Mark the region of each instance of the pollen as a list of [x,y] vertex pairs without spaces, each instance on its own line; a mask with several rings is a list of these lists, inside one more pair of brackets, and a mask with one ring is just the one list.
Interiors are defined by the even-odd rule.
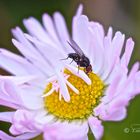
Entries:
[[[55,91],[50,95],[44,98],[44,102],[45,108],[48,112],[49,113],[56,117],[55,118],[63,120],[70,120],[68,121],[75,120],[81,120],[86,119],[92,114],[94,114],[93,110],[100,102],[101,97],[103,96],[103,91],[104,93],[105,86],[103,82],[100,78],[100,77],[95,74],[92,72],[91,71],[88,75],[91,80],[92,84],[90,85],[89,85],[84,81],[80,78],[70,72],[71,71],[65,70],[64,73],[70,75],[68,79],[67,80],[75,87],[79,90],[79,94],[75,94],[75,92],[68,87],[67,87],[69,91],[70,97],[70,102],[64,102],[66,101],[62,98],[60,101],[59,96],[59,92]],[[51,90],[52,86],[52,83],[49,83],[46,87],[44,94]]]

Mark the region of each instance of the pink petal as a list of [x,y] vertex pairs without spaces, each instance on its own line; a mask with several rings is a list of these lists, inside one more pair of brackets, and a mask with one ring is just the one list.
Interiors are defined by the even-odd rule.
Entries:
[[120,62],[120,60],[118,56],[116,59],[115,65],[114,65],[112,70],[106,79],[105,82],[108,84],[112,83],[112,82],[114,79],[118,74],[122,74],[124,76],[122,77],[127,77],[128,69],[125,65],[121,65]]
[[127,115],[126,108],[122,107],[118,108],[114,109],[116,108],[112,108],[108,110],[105,112],[103,112],[105,113],[101,115],[101,119],[105,121],[119,121],[123,120],[126,116]]
[[4,103],[8,103],[8,105],[13,104],[17,106],[18,108],[19,106],[23,107],[23,103],[21,97],[20,97],[18,88],[16,88],[16,86],[9,80],[2,80],[1,78],[0,83],[1,84],[0,91],[0,101],[1,99],[3,105],[3,102],[5,106],[6,104]]
[[88,122],[93,134],[94,135],[96,140],[100,140],[103,135],[104,129],[101,123],[101,121],[94,117],[90,117],[88,120]]
[[123,96],[128,98],[128,101],[131,97],[131,93],[136,89],[134,89],[134,85],[130,84],[134,81],[135,77],[135,76],[139,68],[139,63],[138,62],[134,64],[129,74],[127,79],[123,81],[122,85],[121,83],[119,90],[116,92],[116,96],[114,97],[115,99],[117,95],[118,96],[121,96],[122,94],[123,92],[124,94],[123,95],[122,98]]
[[76,12],[76,15],[74,15],[78,17],[82,14],[83,10],[83,6],[84,5],[80,4]]
[[13,116],[12,119],[12,126],[10,128],[10,132],[14,135],[18,135],[29,132],[34,132],[39,131],[38,126],[39,125],[35,122],[35,118],[37,115],[37,111],[36,113],[34,112],[23,110],[17,110]]
[[104,102],[105,103],[110,102],[115,95],[118,89],[118,87],[120,83],[122,76],[121,72],[118,76],[117,74],[116,76],[113,80],[111,84],[107,87],[107,89],[105,93],[105,96],[101,99],[103,103]]
[[0,131],[0,139],[3,140],[26,140],[31,139],[41,134],[39,133],[41,132],[27,133],[23,134],[19,136],[14,137],[9,135],[2,131]]
[[98,106],[94,108],[94,112],[95,116],[100,116],[100,113],[101,115],[104,111],[106,106],[105,104],[101,102]]
[[[98,74],[99,75],[101,75],[103,71],[102,67],[103,69],[104,56],[104,52],[103,39],[99,32],[98,25],[98,23],[92,22],[90,22],[90,30],[91,34],[90,35],[92,39],[92,43],[91,44],[92,50],[91,50],[93,54],[92,53],[93,59],[92,64],[94,72]],[[100,53],[100,58],[99,56]]]
[[118,55],[119,57],[122,50],[124,42],[125,37],[123,33],[122,35],[122,33],[118,31],[119,32],[116,32],[114,37],[112,41],[112,45],[114,53],[113,51],[113,55]]
[[134,41],[131,39],[133,38],[129,38],[126,43],[125,51],[121,59],[121,63],[126,64],[124,65],[128,66],[130,60],[134,47]]
[[132,96],[135,96],[139,94],[140,92],[140,85],[139,87],[140,83],[140,71],[138,71],[135,75],[134,84],[134,88],[135,90],[132,94]]
[[21,105],[15,104],[16,103],[11,103],[11,102],[0,99],[0,105],[3,106],[4,106],[15,109],[21,108]]
[[104,63],[102,68],[103,70],[102,69],[103,72],[101,76],[103,80],[106,80],[109,75],[113,69],[117,61],[117,58],[119,57],[112,57],[111,61],[110,60],[110,56],[111,58],[113,49],[111,45],[111,41],[112,41],[110,37],[105,37],[104,40],[103,44],[104,42],[104,49],[105,47],[104,54],[104,61],[103,59]]
[[104,29],[102,25],[98,22],[95,22],[91,21],[90,24],[92,28],[94,33],[97,35],[96,38],[97,42],[98,42],[100,47],[102,48],[103,46],[103,40],[104,36],[105,32],[104,34]]
[[12,122],[12,118],[15,112],[0,112],[0,121],[8,122]]
[[110,26],[107,33],[107,37],[111,40],[112,40],[113,32],[112,26],[111,28]]
[[46,125],[46,127],[44,129],[44,139],[47,140],[52,140],[50,139],[57,140],[87,140],[88,127],[87,123],[80,124],[72,123],[73,122],[69,123],[65,122],[66,123],[58,123],[51,125]]

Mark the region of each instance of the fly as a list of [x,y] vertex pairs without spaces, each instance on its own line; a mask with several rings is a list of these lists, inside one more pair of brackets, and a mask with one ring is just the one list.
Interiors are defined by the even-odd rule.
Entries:
[[73,62],[74,60],[76,62],[78,66],[78,71],[79,69],[79,67],[84,67],[85,69],[86,74],[89,74],[87,73],[92,72],[92,66],[91,66],[89,58],[85,56],[85,54],[83,52],[74,40],[71,39],[69,43],[69,41],[67,41],[70,46],[72,47],[75,52],[76,53],[70,53],[68,54],[68,58],[71,58]]

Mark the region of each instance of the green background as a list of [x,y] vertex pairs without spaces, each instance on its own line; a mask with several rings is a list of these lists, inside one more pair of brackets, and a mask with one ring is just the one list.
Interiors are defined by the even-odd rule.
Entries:
[[[140,60],[140,0],[10,0],[0,0],[0,46],[12,50],[10,51],[18,52],[14,47],[11,42],[11,38],[12,36],[10,30],[16,26],[20,26],[24,29],[22,22],[23,19],[28,17],[33,16],[40,20],[43,13],[46,12],[52,15],[56,11],[60,11],[64,16],[66,20],[69,30],[71,29],[71,20],[79,4],[83,2],[84,8],[84,13],[88,15],[88,17],[92,20],[98,21],[104,25],[105,31],[110,26],[114,27],[114,31],[120,30],[122,32],[126,34],[126,38],[132,36],[135,42],[135,48],[131,62],[129,67],[131,67],[134,62]],[[131,130],[129,133],[124,132],[125,128],[129,128],[130,129],[133,124],[140,124],[140,96],[138,96],[132,101],[128,107],[128,115],[126,119],[120,122],[104,122],[103,125],[105,126],[103,140],[140,140],[140,132],[134,133],[133,134]],[[10,125],[0,122],[0,129],[7,131],[7,127]],[[89,139],[93,140],[94,139],[91,133],[89,135]],[[7,74],[2,70],[0,70],[0,74]],[[35,139],[37,140],[41,140],[41,136]],[[1,111],[7,109],[0,107],[0,108]]]

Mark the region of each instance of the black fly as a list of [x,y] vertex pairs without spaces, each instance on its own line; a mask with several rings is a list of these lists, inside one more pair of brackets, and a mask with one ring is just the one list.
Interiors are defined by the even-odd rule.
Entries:
[[71,39],[69,43],[69,41],[67,41],[70,46],[72,47],[75,52],[76,53],[70,53],[68,54],[68,58],[71,58],[73,62],[74,60],[76,62],[78,66],[78,71],[79,69],[79,67],[84,67],[85,69],[86,74],[89,74],[87,73],[92,72],[92,67],[90,63],[90,60],[85,56],[83,52],[74,40]]

